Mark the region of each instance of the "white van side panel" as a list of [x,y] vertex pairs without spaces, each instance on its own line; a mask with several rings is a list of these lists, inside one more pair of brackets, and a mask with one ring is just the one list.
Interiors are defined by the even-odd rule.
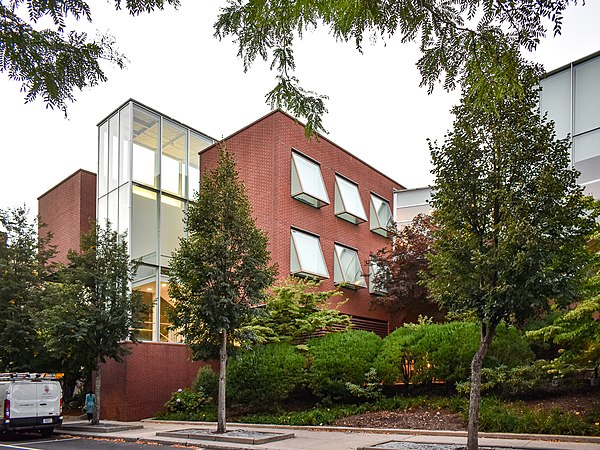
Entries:
[[10,410],[11,419],[14,419],[38,416],[37,411],[37,384],[30,381],[14,381],[9,388]]
[[55,381],[43,381],[38,383],[31,383],[36,385],[37,391],[37,417],[54,416],[60,416],[60,400],[62,396],[60,384]]

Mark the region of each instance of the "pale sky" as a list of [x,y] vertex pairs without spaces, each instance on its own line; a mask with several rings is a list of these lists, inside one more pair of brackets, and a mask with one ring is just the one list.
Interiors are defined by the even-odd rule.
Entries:
[[[252,122],[270,111],[263,98],[276,83],[267,63],[259,61],[245,74],[232,41],[220,42],[213,37],[213,26],[224,0],[214,2],[183,0],[178,11],[171,8],[134,18],[112,9],[112,2],[90,2],[94,22],[77,24],[78,29],[108,31],[115,36],[119,48],[130,59],[127,68],[122,70],[105,66],[109,81],[76,94],[77,101],[69,106],[67,119],[58,111],[47,110],[41,100],[25,106],[19,83],[9,81],[5,73],[0,74],[0,209],[25,204],[36,213],[37,197],[80,168],[96,172],[97,158],[97,123],[128,99],[133,98],[175,119],[216,138],[224,137]],[[362,55],[350,44],[337,43],[326,32],[308,33],[296,44],[297,75],[303,87],[329,96],[324,124],[331,140],[407,187],[419,187],[432,182],[426,138],[441,140],[451,124],[450,106],[458,101],[459,92],[447,93],[440,87],[430,96],[424,88],[419,88],[420,76],[415,66],[419,53],[416,44],[401,44],[398,39],[365,46]],[[590,2],[584,6],[571,6],[564,18],[562,36],[547,38],[530,58],[543,64],[548,71],[600,50],[600,2]]]

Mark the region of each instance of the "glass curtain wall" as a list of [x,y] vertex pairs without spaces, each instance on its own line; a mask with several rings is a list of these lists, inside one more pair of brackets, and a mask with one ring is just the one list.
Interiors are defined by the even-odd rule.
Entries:
[[127,234],[130,257],[139,264],[132,286],[133,290],[140,292],[144,303],[148,304],[148,310],[141,318],[141,327],[135,330],[137,337],[142,340],[169,342],[180,342],[177,333],[170,329],[168,310],[174,305],[168,294],[168,271],[170,258],[184,232],[183,218],[188,204],[199,187],[200,177],[198,153],[213,143],[211,139],[193,130],[131,100],[99,125],[98,147],[97,218],[102,225],[109,220],[114,229]]
[[572,139],[572,162],[575,168],[581,172],[578,182],[585,187],[586,193],[591,194],[596,198],[600,198],[600,55],[595,56],[572,64],[567,68],[551,74],[541,81],[542,90],[540,100],[540,108],[542,113],[547,113],[549,118],[555,122],[555,127],[558,138],[563,138],[570,134]]

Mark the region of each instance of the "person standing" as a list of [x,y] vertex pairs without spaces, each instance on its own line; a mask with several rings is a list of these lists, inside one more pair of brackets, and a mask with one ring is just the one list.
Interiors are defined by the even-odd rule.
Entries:
[[86,395],[85,400],[85,408],[87,416],[87,420],[90,422],[92,421],[93,417],[94,410],[96,398],[95,395],[91,389],[90,389]]

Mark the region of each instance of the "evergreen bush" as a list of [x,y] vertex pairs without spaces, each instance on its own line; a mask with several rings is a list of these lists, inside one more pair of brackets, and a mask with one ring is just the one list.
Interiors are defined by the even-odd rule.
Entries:
[[381,346],[382,340],[375,333],[357,330],[347,332],[331,333],[324,336],[312,339],[307,344],[309,349],[310,361],[308,376],[308,385],[315,396],[320,399],[331,400],[343,400],[351,396],[346,384],[364,385],[366,381],[365,377],[372,366]]
[[[421,383],[428,383],[434,381],[444,381],[452,384],[468,380],[470,375],[470,363],[479,345],[479,329],[476,323],[455,321],[441,324],[422,322],[418,324],[409,324],[396,330],[384,339],[383,345],[374,365],[381,379],[389,385],[399,381]],[[490,368],[505,366],[511,368],[533,360],[533,354],[525,337],[514,328],[501,324],[497,330],[495,340],[484,362],[484,366]]]
[[229,398],[232,403],[252,405],[266,407],[282,402],[295,390],[302,385],[306,359],[295,346],[287,343],[273,343],[264,346],[260,346],[241,354],[238,358],[230,363],[227,374],[228,394]]
[[193,385],[192,390],[197,392],[202,390],[215,404],[218,397],[218,376],[213,370],[211,366],[207,365],[201,367],[198,372]]

